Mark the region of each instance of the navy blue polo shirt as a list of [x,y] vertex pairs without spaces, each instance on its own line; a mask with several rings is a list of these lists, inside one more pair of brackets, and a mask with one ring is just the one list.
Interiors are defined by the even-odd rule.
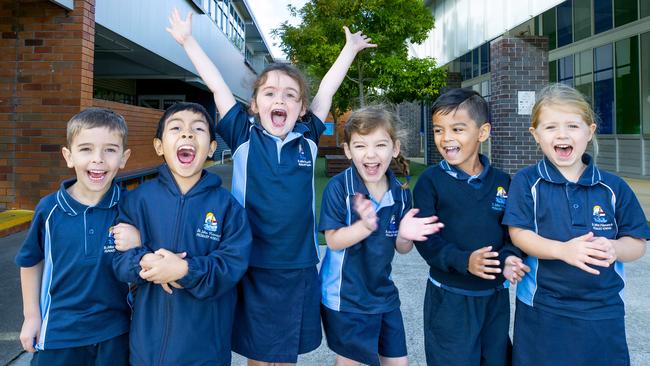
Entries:
[[[650,235],[645,216],[633,192],[621,178],[597,168],[590,156],[586,154],[581,159],[587,166],[577,182],[569,182],[546,157],[535,165],[522,169],[512,180],[506,212],[503,219],[504,224],[532,231],[545,238],[564,242],[592,231],[595,236],[616,239],[625,236],[648,239]],[[624,276],[623,263],[617,262],[608,268],[594,267],[600,271],[599,275],[593,275],[559,260],[543,260],[529,255],[525,261],[532,269],[517,286],[517,298],[526,304],[555,314],[582,319],[594,320],[620,317],[624,316],[624,305],[622,295]]]
[[314,266],[319,261],[315,217],[314,173],[318,140],[325,128],[321,120],[310,112],[303,118],[303,122],[298,121],[293,130],[283,140],[268,133],[252,116],[248,115],[243,105],[237,102],[217,125],[217,130],[233,151],[233,166],[232,193],[239,203],[246,208],[253,236],[253,244],[250,261],[250,266],[263,268],[296,269]]
[[412,206],[410,191],[401,187],[402,183],[388,169],[389,190],[380,198],[371,197],[356,169],[353,165],[331,179],[323,193],[319,226],[319,231],[334,230],[349,226],[360,219],[354,208],[353,197],[358,192],[371,199],[378,217],[378,228],[364,240],[347,248],[335,251],[328,248],[320,272],[322,287],[322,303],[329,308],[339,311],[374,314],[389,312],[399,307],[400,303],[397,289],[391,278],[391,264],[395,251],[395,244],[401,219]]
[[485,181],[488,174],[490,170],[490,163],[488,158],[484,154],[479,154],[479,159],[483,167],[482,171],[479,174],[472,176],[468,174],[462,170],[450,164],[445,160],[443,160],[439,163],[440,167],[444,171],[450,176],[457,180],[465,182],[473,188],[480,189]]
[[36,207],[30,230],[15,259],[16,264],[21,267],[32,267],[43,261],[43,272],[41,285],[40,304],[42,322],[39,341],[35,348],[39,350],[77,347],[101,342],[126,333],[129,328],[130,309],[127,303],[128,286],[118,281],[112,271],[112,259],[115,252],[114,241],[110,229],[114,224],[118,214],[117,204],[123,192],[114,183],[97,205],[90,207],[79,203],[66,191],[76,180],[62,182],[59,190],[43,198]]

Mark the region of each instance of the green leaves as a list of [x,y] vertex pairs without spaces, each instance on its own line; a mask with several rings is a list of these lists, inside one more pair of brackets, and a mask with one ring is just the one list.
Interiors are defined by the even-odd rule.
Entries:
[[291,61],[306,71],[312,80],[320,80],[334,62],[345,42],[343,25],[347,25],[352,32],[361,31],[370,37],[378,47],[360,52],[349,71],[348,76],[341,86],[333,101],[332,112],[338,114],[364,103],[365,98],[382,98],[394,103],[417,100],[430,100],[437,96],[439,88],[444,86],[445,72],[437,68],[434,59],[408,59],[407,41],[418,43],[425,40],[434,23],[430,10],[425,7],[422,0],[310,0],[300,10],[290,6],[290,11],[303,21],[296,27],[285,22],[274,32],[282,40],[282,48]]

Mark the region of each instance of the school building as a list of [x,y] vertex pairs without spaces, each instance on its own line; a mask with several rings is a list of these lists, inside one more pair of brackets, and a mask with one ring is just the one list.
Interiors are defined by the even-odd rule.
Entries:
[[[417,57],[431,56],[448,68],[448,87],[471,87],[490,100],[493,128],[492,137],[482,148],[495,165],[511,173],[539,159],[541,155],[528,131],[534,93],[551,82],[561,82],[575,87],[588,97],[600,118],[598,132],[596,161],[600,167],[623,176],[646,179],[650,178],[650,0],[489,0],[425,0],[435,18],[435,28],[423,45],[412,45],[411,54]],[[429,164],[437,160],[437,155],[430,128],[430,117],[425,109],[428,120],[424,125],[426,129],[426,159]]]
[[[124,173],[126,179],[137,179],[150,173],[162,160],[153,153],[152,141],[159,118],[165,108],[177,101],[199,102],[216,116],[213,98],[182,49],[165,30],[171,10],[176,6],[184,18],[188,11],[193,11],[193,34],[223,74],[226,81],[237,98],[248,102],[252,91],[251,86],[260,71],[273,60],[249,6],[249,0],[0,0],[0,209],[20,208],[33,209],[41,197],[57,189],[60,181],[75,174],[65,166],[60,150],[65,143],[65,125],[72,115],[89,106],[111,108],[124,116],[129,126],[129,144],[132,154]],[[222,154],[218,150],[214,157],[219,159]]]

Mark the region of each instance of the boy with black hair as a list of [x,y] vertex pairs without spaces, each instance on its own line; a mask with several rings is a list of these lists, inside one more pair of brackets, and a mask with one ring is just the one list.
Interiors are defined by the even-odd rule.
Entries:
[[222,185],[219,177],[202,169],[205,161],[216,149],[214,124],[207,112],[201,105],[185,102],[173,104],[161,117],[154,142],[155,153],[164,157],[165,163],[159,169],[158,177],[143,184],[127,195],[120,206],[120,221],[134,225],[140,231],[142,246],[129,249],[115,256],[114,270],[121,281],[138,284],[131,327],[130,362],[134,365],[196,365],[200,364],[231,365],[231,335],[236,294],[235,286],[248,267],[252,237],[245,211]]
[[67,125],[67,145],[61,149],[68,167],[75,170],[76,178],[62,182],[59,190],[43,198],[36,207],[29,233],[16,257],[16,263],[20,266],[24,314],[25,318],[20,335],[22,346],[27,352],[35,352],[31,365],[128,365],[128,337],[130,309],[127,303],[128,286],[115,278],[111,266],[115,250],[112,228],[118,215],[117,205],[123,193],[113,180],[119,169],[124,167],[131,153],[127,148],[127,127],[123,117],[107,109],[89,108],[72,117]]
[[423,172],[414,189],[415,207],[420,209],[419,217],[437,216],[445,225],[445,229],[428,237],[427,241],[416,243],[416,248],[430,266],[424,305],[424,325],[426,358],[429,365],[505,365],[509,363],[509,299],[506,279],[515,284],[529,269],[522,262],[518,251],[510,242],[506,227],[501,224],[510,181],[508,174],[491,166],[487,157],[479,153],[480,146],[489,136],[491,128],[487,103],[478,93],[468,89],[454,89],[438,97],[432,108],[433,133],[436,145],[444,160]]

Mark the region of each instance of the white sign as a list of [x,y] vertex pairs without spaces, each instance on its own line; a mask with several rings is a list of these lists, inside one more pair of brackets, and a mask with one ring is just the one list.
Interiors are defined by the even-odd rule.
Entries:
[[535,91],[518,91],[518,115],[531,115],[532,111],[535,101]]

